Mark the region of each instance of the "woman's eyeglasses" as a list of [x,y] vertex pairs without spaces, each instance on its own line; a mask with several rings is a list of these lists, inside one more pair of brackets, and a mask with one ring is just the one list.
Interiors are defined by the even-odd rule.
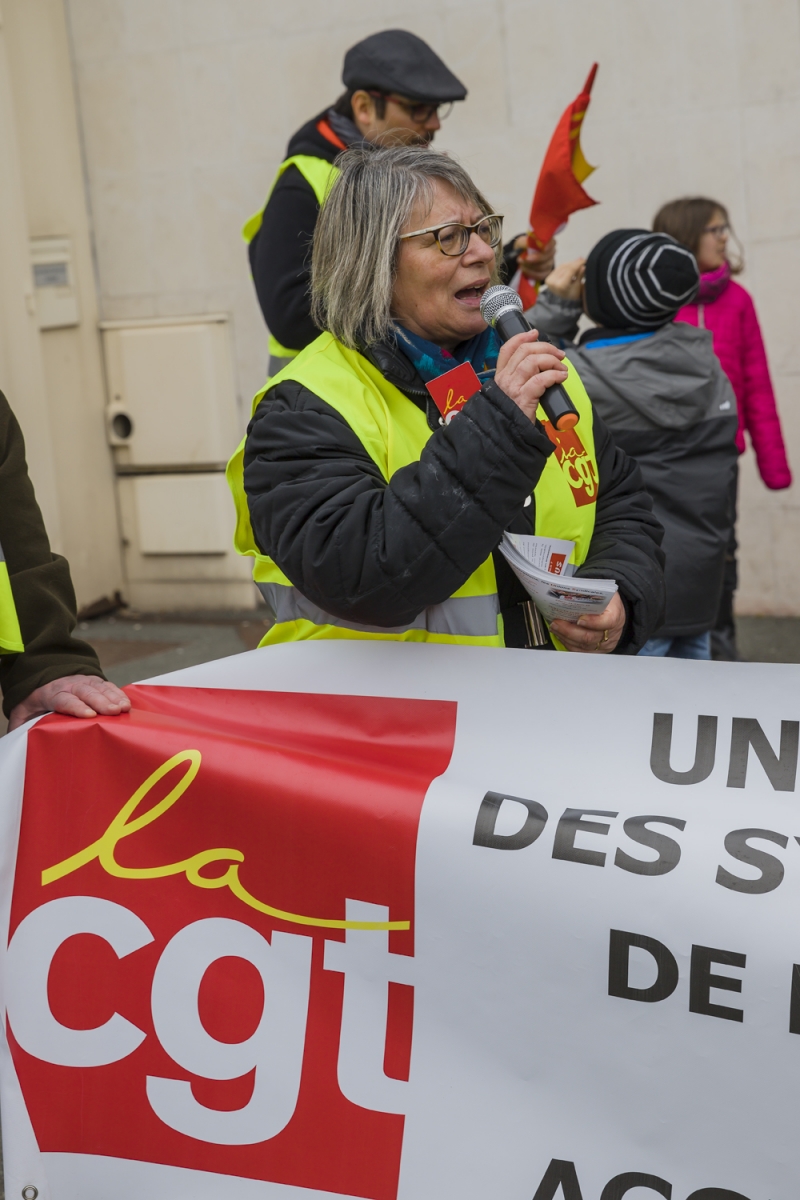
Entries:
[[497,247],[501,242],[503,215],[490,214],[471,225],[452,223],[436,227],[430,227],[400,235],[399,241],[428,234],[432,234],[441,252],[448,256],[458,257],[465,253],[469,245],[470,238],[473,232],[483,241],[492,248]]
[[729,225],[726,223],[717,224],[708,226],[703,229],[703,234],[711,234],[718,238],[721,238],[729,233]]
[[446,119],[451,113],[453,106],[453,102],[439,102],[417,103],[393,94],[370,90],[369,94],[374,97],[381,97],[385,100],[390,100],[405,110],[413,122],[417,124],[426,124],[435,114],[441,122]]

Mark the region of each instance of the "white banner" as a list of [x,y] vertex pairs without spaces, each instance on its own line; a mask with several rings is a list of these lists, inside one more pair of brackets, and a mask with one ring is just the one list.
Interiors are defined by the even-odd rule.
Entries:
[[131,689],[132,715],[85,722],[50,716],[0,742],[0,937],[7,1038],[0,1059],[0,1089],[7,1196],[16,1200],[317,1200],[329,1196],[384,1200],[796,1200],[800,1186],[800,833],[796,793],[800,668],[325,641],[272,648],[197,667]]

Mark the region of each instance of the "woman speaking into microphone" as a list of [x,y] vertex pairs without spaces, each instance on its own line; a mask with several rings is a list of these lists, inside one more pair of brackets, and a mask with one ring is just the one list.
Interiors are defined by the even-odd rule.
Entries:
[[[237,507],[237,549],[255,558],[254,577],[275,620],[262,644],[314,638],[370,638],[493,646],[530,646],[527,594],[496,549],[505,530],[573,540],[576,574],[617,580],[619,590],[604,613],[551,623],[549,641],[571,651],[635,654],[661,622],[664,592],[659,527],[636,466],[615,446],[563,354],[531,332],[518,334],[502,346],[481,315],[481,295],[496,281],[502,222],[458,163],[427,148],[351,148],[337,160],[342,170],[322,207],[312,247],[313,316],[323,332],[257,395],[246,439],[228,467]],[[445,424],[425,385],[465,362],[479,375],[474,393],[455,417]],[[553,384],[564,384],[581,421],[566,440],[536,417],[541,396]]]

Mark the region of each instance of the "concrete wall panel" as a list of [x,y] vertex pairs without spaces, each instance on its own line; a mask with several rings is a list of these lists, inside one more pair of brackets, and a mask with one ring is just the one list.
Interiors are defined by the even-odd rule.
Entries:
[[[70,18],[97,247],[102,313],[106,319],[227,311],[232,319],[241,421],[265,372],[267,338],[254,297],[239,227],[265,196],[290,133],[338,94],[342,54],[351,43],[381,27],[403,26],[428,39],[470,87],[470,98],[453,113],[436,143],[459,156],[507,219],[507,231],[523,230],[538,166],[555,122],[597,58],[601,66],[583,140],[587,157],[600,168],[586,185],[600,205],[575,216],[560,240],[560,258],[585,253],[602,233],[622,225],[647,225],[661,202],[688,192],[708,192],[727,203],[747,257],[746,283],[758,305],[795,466],[800,471],[800,368],[794,298],[800,271],[800,9],[795,0],[565,0],[555,5],[539,0],[410,0],[401,7],[386,0],[293,0],[65,0]],[[800,589],[797,585],[799,491],[769,495],[747,460],[742,482],[742,612],[800,612]]]
[[[25,433],[30,467],[53,545],[68,556],[80,606],[121,587],[122,575],[111,462],[106,442],[103,409],[105,401],[90,234],[64,8],[60,0],[8,0],[3,5],[3,41],[7,44],[16,138],[2,137],[8,165],[16,139],[23,207],[12,225],[4,219],[1,225],[15,246],[0,248],[5,286],[23,302],[23,288],[32,289],[28,237],[69,239],[80,320],[76,326],[37,331],[35,302],[30,306],[29,328],[23,332],[11,307],[0,322],[8,348],[3,383]],[[13,170],[4,170],[4,195],[8,203],[17,185]],[[9,279],[14,254],[21,260],[18,268]],[[7,369],[22,361],[24,370]]]

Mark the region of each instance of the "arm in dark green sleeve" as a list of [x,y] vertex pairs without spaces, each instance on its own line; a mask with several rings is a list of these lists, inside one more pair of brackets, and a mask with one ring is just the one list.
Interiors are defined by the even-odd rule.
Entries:
[[24,654],[0,654],[0,684],[3,694],[3,709],[6,714],[38,687],[57,679],[77,674],[103,677],[97,657],[90,645],[72,636],[76,621],[76,602],[68,565],[64,558],[52,553],[27,468],[22,431],[6,399],[0,392],[0,542],[5,556],[25,649]]

